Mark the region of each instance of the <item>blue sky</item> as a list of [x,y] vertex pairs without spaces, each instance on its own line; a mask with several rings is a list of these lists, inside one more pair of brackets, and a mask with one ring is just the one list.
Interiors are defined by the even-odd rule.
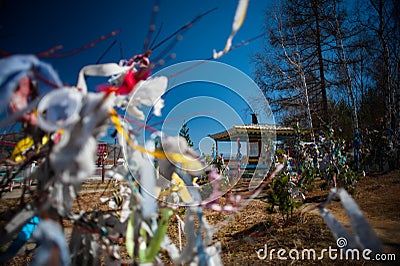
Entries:
[[[75,85],[79,70],[85,65],[94,64],[115,39],[117,42],[102,59],[101,63],[118,62],[122,52],[123,58],[128,58],[143,51],[143,43],[146,38],[155,1],[56,1],[41,0],[37,1],[3,1],[0,5],[0,49],[12,53],[39,53],[61,44],[64,48],[61,52],[66,52],[82,46],[100,37],[118,29],[119,34],[77,54],[67,57],[52,59],[47,58],[43,60],[52,64],[65,83]],[[161,40],[199,14],[215,7],[219,8],[201,19],[184,33],[183,37],[169,53],[176,53],[176,58],[167,62],[166,66],[189,60],[199,60],[209,58],[212,54],[213,49],[220,50],[224,48],[226,39],[230,33],[237,1],[215,0],[190,1],[176,0],[161,0],[155,23],[157,30],[162,24],[162,30],[158,39]],[[217,113],[226,113],[225,108],[232,108],[241,120],[246,123],[251,123],[249,108],[242,99],[220,85],[201,82],[187,83],[172,89],[165,97],[165,106],[162,118],[152,118],[149,123],[156,123],[164,119],[175,122],[168,122],[163,126],[172,134],[178,131],[177,127],[186,119],[196,149],[201,140],[210,133],[214,133],[223,129],[220,123],[209,118]],[[263,30],[264,12],[270,8],[273,1],[252,0],[249,4],[247,15],[243,25],[234,40],[234,44],[251,38],[260,34]],[[262,50],[263,39],[262,38],[230,52],[217,61],[234,67],[253,78],[254,66],[251,62],[254,53]],[[232,115],[226,115],[223,119],[228,127],[237,122]],[[187,99],[196,99],[196,104],[188,104]],[[164,49],[154,52],[154,57]],[[218,105],[218,100],[224,103]],[[178,110],[176,105],[182,105]],[[194,118],[190,114],[197,114]],[[244,96],[249,100],[250,96]]]

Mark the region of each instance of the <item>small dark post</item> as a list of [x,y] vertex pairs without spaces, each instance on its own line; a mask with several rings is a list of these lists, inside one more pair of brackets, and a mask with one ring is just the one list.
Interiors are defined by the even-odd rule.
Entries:
[[250,114],[252,115],[252,124],[258,124],[258,122],[257,115],[254,113]]
[[102,183],[104,183],[105,179],[105,167],[104,163],[105,163],[104,157],[103,156],[102,163]]
[[[108,154],[108,144],[101,143],[97,145],[98,149],[97,151],[98,159],[98,164],[100,164],[101,164],[102,168],[102,182],[104,182],[105,176],[105,164]],[[97,165],[99,166],[101,165]]]
[[114,152],[113,150],[114,156],[114,166],[116,166],[116,144],[117,140],[118,139],[114,138]]

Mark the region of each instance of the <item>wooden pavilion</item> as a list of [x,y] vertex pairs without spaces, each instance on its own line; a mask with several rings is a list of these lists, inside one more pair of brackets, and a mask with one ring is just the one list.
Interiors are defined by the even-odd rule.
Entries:
[[[268,150],[268,145],[277,144],[270,141],[280,142],[288,139],[294,135],[294,128],[289,127],[267,124],[258,124],[257,118],[253,115],[252,124],[235,125],[228,130],[208,135],[216,142],[215,149],[218,155],[218,142],[238,142],[238,153],[240,153],[241,143],[246,143],[246,152],[248,161],[241,161],[241,168],[250,169],[257,167],[257,165],[264,163],[264,161],[271,157]],[[230,158],[224,158],[225,164],[233,164],[232,160],[237,162],[242,159],[238,159],[238,155],[234,156],[230,155]]]

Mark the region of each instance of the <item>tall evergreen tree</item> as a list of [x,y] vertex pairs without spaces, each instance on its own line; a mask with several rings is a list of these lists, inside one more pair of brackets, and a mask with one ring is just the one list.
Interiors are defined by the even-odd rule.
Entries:
[[184,138],[185,138],[189,146],[189,147],[193,147],[193,143],[190,137],[189,132],[189,128],[187,127],[187,123],[188,122],[184,121],[180,130],[179,135]]

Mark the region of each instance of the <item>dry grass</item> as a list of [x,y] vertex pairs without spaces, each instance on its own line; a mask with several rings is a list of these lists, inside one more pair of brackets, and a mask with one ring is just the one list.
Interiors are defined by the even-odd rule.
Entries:
[[[292,218],[284,223],[279,214],[269,214],[266,210],[266,203],[260,199],[254,200],[235,215],[205,210],[209,223],[219,228],[214,237],[214,241],[220,241],[222,250],[222,259],[225,265],[286,265],[290,262],[294,265],[312,265],[316,264],[343,265],[363,264],[366,262],[347,261],[339,260],[333,261],[326,258],[322,261],[305,260],[292,261],[270,260],[259,260],[256,251],[267,246],[268,250],[275,249],[313,249],[319,251],[330,246],[336,247],[332,235],[315,208],[317,202],[325,198],[328,192],[319,190],[307,195],[308,203],[294,213]],[[399,207],[400,171],[394,171],[387,174],[365,177],[357,183],[354,197],[358,203],[384,245],[385,252],[396,254],[400,260],[400,211]],[[100,195],[111,196],[113,186],[96,182],[84,183],[80,196],[74,203],[73,208],[74,212],[78,212],[83,209],[89,212],[99,210],[106,212],[110,210],[107,204],[100,203]],[[0,222],[2,226],[17,210],[19,199],[2,199],[0,207]],[[349,228],[348,221],[340,202],[333,202],[328,208]],[[177,218],[172,217],[168,234],[174,242],[178,244]],[[32,256],[19,255],[7,265],[28,265]],[[164,254],[162,258],[166,265],[171,263]],[[65,220],[64,225],[68,228],[73,225]],[[102,192],[107,188],[106,193]],[[96,192],[92,190],[101,190]]]

